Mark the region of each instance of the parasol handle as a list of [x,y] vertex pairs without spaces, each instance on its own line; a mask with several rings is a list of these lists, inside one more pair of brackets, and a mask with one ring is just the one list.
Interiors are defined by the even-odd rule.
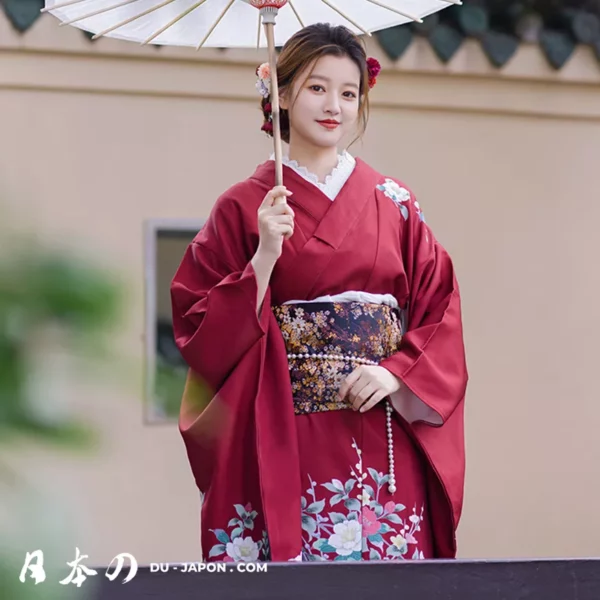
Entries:
[[[271,100],[273,132],[275,163],[275,186],[283,185],[282,146],[280,123],[280,114],[279,95],[277,73],[277,58],[275,50],[274,35],[274,19],[265,18],[263,13],[263,21],[268,47],[268,52],[271,80]],[[275,200],[275,204],[281,204],[286,202],[285,196]]]

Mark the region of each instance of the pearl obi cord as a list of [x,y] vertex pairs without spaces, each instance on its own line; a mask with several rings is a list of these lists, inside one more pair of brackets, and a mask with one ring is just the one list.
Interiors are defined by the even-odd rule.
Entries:
[[[353,410],[349,402],[337,400],[337,393],[344,379],[359,365],[376,365],[399,350],[402,335],[400,311],[391,305],[355,302],[346,302],[312,302],[288,304],[273,307],[273,312],[280,327],[287,351],[295,414],[299,415],[339,410]],[[389,489],[393,493],[396,487],[395,483],[392,426],[392,406],[386,398],[386,436],[388,441]]]

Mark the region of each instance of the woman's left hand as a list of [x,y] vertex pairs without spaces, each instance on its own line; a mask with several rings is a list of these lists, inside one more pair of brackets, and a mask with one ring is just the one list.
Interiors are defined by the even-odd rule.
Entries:
[[400,389],[401,381],[384,367],[376,366],[360,366],[353,371],[343,382],[338,393],[340,400],[343,401],[346,397],[355,411],[365,412],[371,409],[379,402],[386,397]]

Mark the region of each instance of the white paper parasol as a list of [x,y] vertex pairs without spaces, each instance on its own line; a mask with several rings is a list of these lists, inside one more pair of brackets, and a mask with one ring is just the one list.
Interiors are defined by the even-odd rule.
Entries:
[[454,4],[461,4],[461,0],[46,0],[43,12],[49,12],[58,18],[62,25],[71,25],[94,34],[94,38],[105,36],[145,44],[201,47],[206,46],[223,48],[268,46],[271,75],[271,99],[276,168],[276,185],[282,184],[281,145],[275,47],[283,45],[298,30],[310,24],[326,22],[335,25],[343,25],[355,33],[369,35],[373,32],[413,21],[420,22],[422,18]]

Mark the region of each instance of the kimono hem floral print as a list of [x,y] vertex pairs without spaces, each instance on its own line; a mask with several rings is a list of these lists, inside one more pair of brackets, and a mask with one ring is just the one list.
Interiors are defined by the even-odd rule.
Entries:
[[[177,344],[191,368],[182,405],[180,427],[196,482],[202,495],[201,536],[204,559],[221,561],[294,560],[395,560],[455,557],[455,533],[462,507],[464,474],[463,409],[467,378],[457,282],[450,259],[429,228],[412,193],[401,182],[381,175],[345,152],[324,184],[293,161],[284,160],[284,183],[293,194],[288,201],[295,211],[295,231],[277,262],[261,310],[257,314],[257,283],[251,260],[258,243],[256,212],[275,175],[272,160],[260,165],[250,178],[232,187],[219,198],[207,222],[188,248],[172,284],[174,330]],[[343,380],[360,364],[383,366],[403,382],[399,390],[363,414],[336,395]]]

